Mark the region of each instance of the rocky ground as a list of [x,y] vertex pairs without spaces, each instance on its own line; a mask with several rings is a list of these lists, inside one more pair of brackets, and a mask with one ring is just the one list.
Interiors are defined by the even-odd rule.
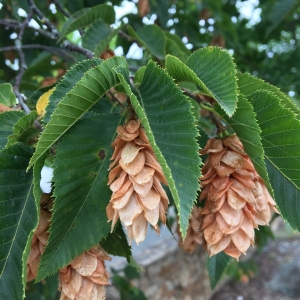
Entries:
[[[220,290],[216,291],[210,300],[300,300],[300,234],[296,234],[285,224],[278,218],[272,225],[273,229],[276,234],[276,240],[269,240],[264,249],[260,252],[255,252],[251,259],[257,267],[256,274],[250,278],[248,282],[239,282],[235,280],[227,280]],[[207,299],[210,292],[208,279],[204,273],[196,274],[195,270],[186,261],[185,265],[189,273],[197,279],[191,286],[196,288],[178,290],[177,282],[170,274],[166,277],[161,275],[162,271],[158,271],[150,276],[165,284],[173,283],[176,286],[171,288],[173,294],[166,294],[155,297],[148,295],[149,300],[157,299],[176,300],[192,300]],[[141,263],[149,256],[148,250],[154,251],[150,244],[155,243],[157,236],[149,231],[149,249],[138,246],[133,248],[135,258]],[[154,269],[164,268],[166,261],[171,259],[170,254],[168,256],[149,265],[147,274]],[[107,289],[107,300],[119,299],[119,292],[112,286]],[[174,256],[176,252],[177,243],[172,237],[170,240],[171,244],[167,243],[168,247],[172,249]],[[158,294],[158,291],[161,286],[156,282],[152,282],[150,288],[154,288],[154,294]],[[114,268],[125,266],[126,262],[115,260]],[[146,293],[147,289],[140,281],[137,286]],[[168,240],[171,233],[167,232],[162,234],[165,240]],[[161,254],[165,253],[166,249],[155,249]],[[184,258],[188,260],[196,259],[185,254]],[[178,261],[182,261],[183,255],[177,257]],[[171,273],[176,277],[177,274],[174,269]],[[176,267],[177,261],[171,263]],[[204,281],[208,288],[203,287]],[[204,261],[207,255],[202,255],[203,256]],[[180,267],[182,274],[183,266]],[[149,288],[149,281],[146,286]],[[206,263],[202,261],[202,266]],[[178,280],[182,283],[180,277]],[[144,259],[139,259],[144,256]]]
[[300,300],[300,235],[290,235],[284,234],[285,237],[280,237],[274,241],[269,242],[262,252],[254,254],[253,259],[257,265],[258,271],[256,275],[250,279],[248,283],[239,282],[232,280],[223,286],[210,300]]

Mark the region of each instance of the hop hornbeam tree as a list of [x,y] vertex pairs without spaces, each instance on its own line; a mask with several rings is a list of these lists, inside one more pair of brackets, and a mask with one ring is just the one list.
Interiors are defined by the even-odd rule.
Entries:
[[[159,228],[168,222],[168,208],[174,205],[177,215],[180,245],[190,253],[201,243],[209,252],[207,266],[213,289],[233,257],[237,258],[255,243],[255,229],[270,222],[277,213],[296,231],[300,230],[300,111],[296,97],[300,90],[295,79],[300,69],[296,67],[299,41],[299,0],[261,2],[262,18],[253,25],[243,18],[237,1],[130,1],[133,12],[117,19],[115,9],[122,4],[122,0],[104,1],[85,0],[67,1],[6,1],[0,7],[1,61],[0,90],[0,299],[23,299],[26,294],[40,299],[41,290],[48,299],[57,299],[58,274],[61,299],[104,299],[109,276],[104,263],[111,255],[124,256],[132,266],[137,266],[131,252],[130,241],[143,242],[149,223],[159,234]],[[40,188],[41,170],[45,165],[53,167],[51,192],[45,195]],[[141,50],[141,58],[129,57],[131,46]],[[261,230],[260,241],[268,236]],[[48,284],[34,288],[42,280]]]

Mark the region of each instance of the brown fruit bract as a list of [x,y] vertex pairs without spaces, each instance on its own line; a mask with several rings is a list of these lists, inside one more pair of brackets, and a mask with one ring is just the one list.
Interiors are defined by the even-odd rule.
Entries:
[[179,237],[178,245],[186,252],[192,253],[197,247],[199,245],[203,243],[203,232],[200,231],[200,227],[202,219],[203,218],[201,214],[201,208],[199,208],[195,206],[192,211],[189,221],[189,225],[186,236],[185,240],[183,241],[178,225],[177,229],[177,233]]
[[34,233],[31,244],[31,247],[28,259],[27,260],[27,282],[32,280],[36,278],[37,273],[41,255],[42,255],[44,251],[44,247],[46,246],[48,237],[48,230],[50,225],[50,221],[51,215],[46,209],[41,209],[40,212],[40,217],[38,226]]
[[203,219],[201,226],[207,246],[207,249],[211,256],[223,251],[227,254],[237,259],[240,257],[241,253],[245,254],[250,245],[254,245],[254,229],[261,225],[268,225],[271,217],[271,211],[277,212],[274,201],[270,195],[263,181],[255,169],[250,159],[246,153],[241,142],[238,137],[234,134],[222,140],[217,138],[210,139],[200,154],[209,154],[202,170],[201,185],[203,189],[199,199],[201,201],[206,199],[205,206],[201,212]]
[[107,214],[109,221],[112,221],[112,231],[119,217],[127,229],[129,240],[134,239],[138,243],[144,240],[146,235],[148,222],[152,225],[156,232],[159,234],[158,220],[165,224],[166,220],[165,216],[169,201],[161,183],[167,184],[167,182],[160,165],[156,159],[154,153],[144,130],[140,125],[140,120],[131,119],[123,126],[118,126],[117,131],[118,135],[112,145],[114,152],[111,159],[113,161],[110,166],[109,181],[108,183],[113,193],[109,204],[106,209]]
[[59,290],[61,290],[61,295],[60,300],[101,300],[105,299],[106,292],[104,287],[110,284],[108,281],[109,274],[105,267],[105,260],[111,260],[110,256],[105,251],[100,245],[92,247],[89,251],[84,252],[75,258],[70,264],[59,271]]

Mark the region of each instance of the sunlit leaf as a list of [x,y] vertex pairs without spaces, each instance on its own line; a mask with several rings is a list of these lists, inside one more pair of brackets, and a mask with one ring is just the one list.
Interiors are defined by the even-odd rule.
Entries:
[[16,97],[13,91],[12,86],[11,84],[7,83],[4,83],[0,84],[0,104],[2,104],[8,106],[12,106],[16,104]]
[[100,4],[90,8],[86,8],[81,11],[77,11],[63,26],[61,34],[60,39],[64,38],[67,34],[74,31],[90,25],[97,20],[101,19],[105,21],[106,23],[111,24],[115,22],[115,12],[113,6],[108,5],[104,4]]
[[112,57],[114,58],[108,59],[98,66],[95,67],[86,72],[82,78],[78,81],[73,89],[67,93],[65,97],[60,101],[50,120],[40,138],[35,152],[30,162],[29,169],[35,162],[41,156],[64,134],[100,99],[103,94],[118,83],[117,75],[112,70],[113,67],[119,65],[127,65],[124,57]]
[[164,59],[166,52],[165,53],[166,41],[166,37],[163,31],[158,26],[154,25],[145,25],[136,31],[129,25],[128,24],[127,29],[130,35],[134,38],[143,46],[148,50],[156,57],[159,59]]

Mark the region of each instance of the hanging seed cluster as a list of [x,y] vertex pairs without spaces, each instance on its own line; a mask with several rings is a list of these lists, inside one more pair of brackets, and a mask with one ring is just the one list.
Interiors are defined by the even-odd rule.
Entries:
[[137,5],[138,9],[138,14],[142,17],[146,16],[149,12],[150,11],[150,7],[149,0],[139,0]]
[[189,252],[190,253],[194,252],[198,245],[202,244],[203,242],[203,234],[200,230],[200,228],[202,217],[201,212],[201,208],[195,206],[193,209],[191,216],[189,220],[189,225],[186,236],[185,240],[183,241],[179,228],[179,226],[177,227],[177,231],[179,238],[178,244],[185,252]]
[[50,226],[50,222],[51,214],[45,209],[41,209],[40,212],[40,217],[38,226],[34,233],[31,244],[31,247],[29,255],[27,262],[27,282],[28,282],[36,278],[37,273],[41,255],[43,254],[45,246],[46,246],[48,238],[48,231]]
[[161,184],[168,185],[160,165],[156,159],[151,146],[144,130],[140,125],[140,120],[131,119],[123,126],[118,126],[117,131],[118,135],[112,145],[114,151],[111,160],[113,160],[110,166],[109,181],[110,188],[113,193],[106,210],[109,221],[112,221],[112,231],[118,219],[124,224],[128,232],[129,240],[134,239],[138,243],[144,240],[146,235],[148,222],[152,225],[156,232],[159,234],[158,220],[160,219],[162,223],[166,224],[166,211],[169,203],[168,198]]
[[222,140],[217,138],[210,139],[200,154],[208,154],[208,157],[203,167],[202,172],[201,185],[203,189],[199,199],[201,201],[206,199],[205,205],[201,213],[203,217],[201,228],[204,234],[204,238],[207,244],[207,249],[210,255],[214,255],[222,251],[231,256],[238,259],[242,252],[245,254],[250,245],[254,245],[254,229],[261,225],[268,225],[271,217],[271,211],[277,212],[274,201],[270,195],[263,181],[256,171],[250,159],[244,150],[243,146],[239,139],[235,134]]
[[[105,286],[109,285],[108,279],[109,275],[105,268],[105,260],[112,260],[101,246],[98,245],[76,257],[70,264],[59,271],[59,278],[60,282],[59,287],[61,294],[60,300],[100,300],[105,299]],[[48,240],[48,232],[50,225],[51,211],[53,204],[53,200],[50,196],[50,194],[42,194],[40,201],[40,206],[41,206],[39,223],[37,228],[34,233],[27,263],[27,282],[36,278],[40,259]]]
[[104,286],[109,285],[108,279],[109,275],[105,267],[105,260],[111,260],[110,256],[105,251],[100,245],[98,245],[76,257],[68,266],[60,270],[59,275],[59,289],[61,292],[60,300],[101,300],[105,299],[106,293]]

